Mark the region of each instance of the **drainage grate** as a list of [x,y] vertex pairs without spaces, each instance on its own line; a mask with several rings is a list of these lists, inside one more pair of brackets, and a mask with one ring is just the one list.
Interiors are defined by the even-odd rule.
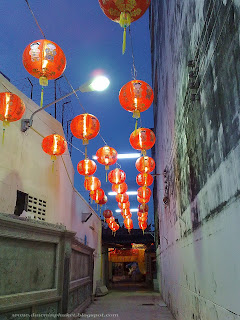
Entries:
[[46,219],[46,209],[47,203],[45,200],[29,195],[28,197],[28,201],[27,216],[32,218],[32,219],[45,221]]

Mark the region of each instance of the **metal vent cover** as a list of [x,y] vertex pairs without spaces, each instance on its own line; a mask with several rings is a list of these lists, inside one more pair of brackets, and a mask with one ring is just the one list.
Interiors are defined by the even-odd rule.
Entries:
[[38,220],[45,221],[46,219],[46,210],[47,204],[46,200],[41,199],[34,196],[29,195],[28,197],[28,201],[27,216],[33,219]]

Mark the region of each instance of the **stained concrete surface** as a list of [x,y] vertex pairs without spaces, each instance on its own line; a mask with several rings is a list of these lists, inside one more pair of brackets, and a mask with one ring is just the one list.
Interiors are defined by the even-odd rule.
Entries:
[[159,294],[150,290],[143,283],[119,282],[112,285],[112,289],[109,290],[109,294],[105,296],[95,298],[93,303],[85,310],[84,314],[87,318],[100,319],[109,318],[107,319],[128,320],[132,319],[145,320],[175,320]]

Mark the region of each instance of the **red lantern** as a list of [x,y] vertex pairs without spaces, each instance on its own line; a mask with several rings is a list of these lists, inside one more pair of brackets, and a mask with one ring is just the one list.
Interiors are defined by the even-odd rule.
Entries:
[[136,181],[138,185],[143,186],[150,186],[153,182],[153,178],[151,174],[145,173],[139,173],[136,178]]
[[98,178],[94,176],[90,176],[85,179],[84,184],[85,189],[91,192],[93,192],[95,190],[99,189],[101,187],[101,183],[99,179]]
[[101,200],[100,199],[98,203],[100,206],[100,214],[101,216],[101,211],[102,205],[106,204],[108,200],[107,196],[104,194],[104,196]]
[[106,223],[109,224],[113,223],[114,221],[115,223],[115,218],[112,216],[108,218],[103,217],[106,219]]
[[66,59],[64,53],[60,47],[55,43],[51,41],[44,39],[40,39],[42,40],[37,40],[29,44],[25,49],[23,53],[23,64],[26,70],[33,76],[40,79],[39,80],[40,85],[44,86],[48,86],[48,80],[56,79],[61,76],[64,71],[66,67]]
[[147,219],[148,216],[148,212],[143,212],[145,213],[139,212],[138,213],[138,217]]
[[118,168],[115,169],[109,172],[108,177],[109,182],[113,184],[119,184],[124,182],[126,178],[126,175],[124,171]]
[[72,133],[76,138],[84,140],[83,141],[83,145],[87,145],[88,144],[88,140],[90,140],[94,138],[98,135],[100,128],[100,124],[98,120],[95,116],[91,114],[85,113],[86,114],[81,114],[75,117],[71,122],[70,128]]
[[139,187],[137,191],[138,193],[138,197],[146,199],[146,198],[150,198],[151,196],[151,189],[147,187],[140,187],[140,189]]
[[0,120],[3,121],[3,126],[5,123],[17,121],[21,119],[25,111],[25,105],[23,102],[17,95],[10,92],[1,92],[0,95]]
[[79,162],[77,166],[77,171],[78,169],[79,174],[86,176],[92,175],[96,172],[97,168],[96,163],[92,160],[88,159],[84,159]]
[[128,187],[126,183],[124,182],[120,184],[113,184],[112,187],[112,191],[118,193],[116,194],[121,194],[125,193],[128,189]]
[[121,213],[124,219],[128,219],[129,217],[129,220],[132,216],[131,212],[129,211],[131,210],[125,209],[121,212]]
[[150,0],[133,0],[135,1],[123,0],[119,1],[113,0],[99,0],[99,3],[101,8],[106,16],[113,21],[119,23],[122,28],[123,26],[124,30],[123,42],[122,53],[126,52],[125,51],[126,41],[126,29],[130,24],[138,19],[145,13],[148,8],[150,4]]
[[133,228],[133,223],[131,218],[127,218],[125,219],[124,220],[124,224],[127,230],[128,229],[129,230]]
[[117,194],[116,197],[116,201],[119,202],[124,203],[128,201],[129,200],[129,196],[125,193],[121,194]]
[[104,197],[100,200],[99,200],[98,204],[101,206],[107,203],[108,199],[106,195],[104,193]]
[[141,198],[138,196],[137,195],[137,200],[139,203],[144,204],[148,203],[150,201],[150,197],[148,198]]
[[53,134],[44,138],[42,142],[42,148],[44,152],[50,155],[51,155],[51,159],[54,160],[57,158],[55,157],[61,155],[66,151],[67,147],[67,144],[65,139],[61,136],[57,134]]
[[137,150],[142,150],[143,155],[147,154],[146,153],[146,150],[150,149],[154,146],[156,138],[155,139],[155,135],[153,131],[147,128],[139,128],[131,133],[130,138],[129,140],[132,147]]
[[96,154],[97,158],[97,160],[100,164],[105,165],[105,169],[108,170],[109,170],[109,165],[112,165],[116,163],[117,159],[117,152],[114,148],[107,146],[105,146],[97,150]]
[[140,222],[139,220],[139,224],[138,222],[140,228],[144,231],[147,227],[147,222],[145,221]]
[[118,203],[118,207],[121,209],[126,209],[130,208],[130,202],[128,201],[124,203],[120,202]]
[[148,109],[151,105],[154,97],[152,88],[145,82],[140,80],[132,80],[126,84],[122,87],[119,93],[119,100],[122,107],[126,110],[130,112],[133,112],[133,117],[137,119],[140,118],[140,112],[142,112]]
[[91,199],[92,199],[97,203],[99,203],[99,199],[100,200],[104,198],[104,190],[100,188],[99,188],[95,190],[91,193],[90,194]]
[[116,229],[118,224],[114,221],[113,223],[108,224],[109,228],[113,231],[115,230],[115,227]]
[[144,222],[142,221],[147,221],[147,216],[143,216],[145,215],[141,216],[138,216],[138,221]]
[[141,172],[142,173],[149,173],[153,171],[155,167],[155,162],[153,158],[146,156],[144,156],[137,159],[135,165],[137,170]]
[[110,218],[113,214],[111,210],[107,209],[103,211],[103,215],[105,219]]
[[144,213],[148,212],[149,209],[147,204],[140,204],[138,207],[138,209],[140,213]]

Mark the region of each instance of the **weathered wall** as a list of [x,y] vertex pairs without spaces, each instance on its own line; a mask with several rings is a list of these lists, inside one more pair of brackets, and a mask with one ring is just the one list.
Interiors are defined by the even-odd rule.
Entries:
[[[61,124],[45,111],[43,110],[34,117],[33,126],[34,130],[30,129],[24,133],[21,130],[21,121],[13,122],[6,128],[4,144],[1,144],[0,165],[0,212],[13,214],[16,203],[17,189],[37,198],[37,207],[40,199],[46,202],[46,211],[43,217],[46,222],[62,224],[66,226],[68,230],[74,230],[80,241],[95,249],[94,282],[94,292],[96,281],[100,280],[101,261],[100,257],[101,253],[101,220],[92,208],[74,188],[74,171],[68,149],[63,156],[56,158],[53,171],[51,157],[43,151],[41,146],[43,137],[55,133],[64,136]],[[5,77],[0,74],[0,92],[10,91],[18,95],[24,102],[26,107],[26,111],[23,118],[29,118],[38,107],[33,101],[28,98],[9,82]],[[86,223],[82,223],[83,213],[92,213],[91,217]],[[26,216],[33,218],[34,213],[27,212]],[[0,130],[0,141],[2,141],[2,130]],[[37,219],[42,216],[36,215]]]
[[[150,12],[151,16],[150,22],[152,53],[152,67],[155,96],[154,107],[154,116],[157,139],[155,148],[156,172],[162,173],[166,170],[165,176],[157,176],[155,183],[160,236],[159,257],[162,295],[177,319],[226,320],[240,319],[239,291],[240,279],[239,235],[238,230],[240,223],[240,145],[239,141],[240,135],[239,117],[240,113],[240,62],[239,58],[240,46],[240,0],[160,0],[152,0]],[[165,206],[162,200],[165,195],[169,198],[169,204]]]

